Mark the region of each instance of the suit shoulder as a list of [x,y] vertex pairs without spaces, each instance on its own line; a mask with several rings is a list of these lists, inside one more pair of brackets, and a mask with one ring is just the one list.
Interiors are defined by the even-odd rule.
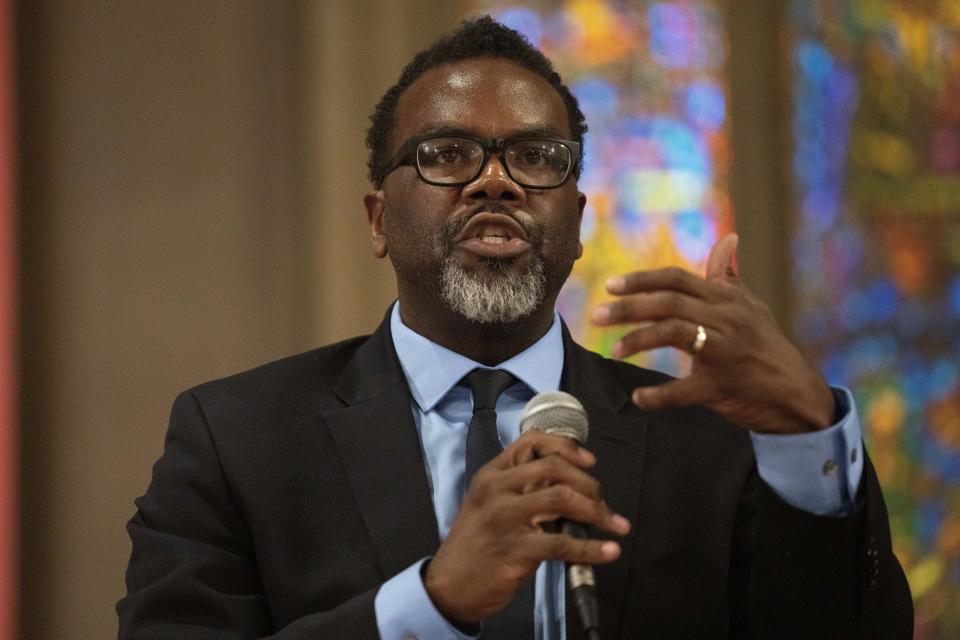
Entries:
[[223,403],[246,404],[252,400],[273,402],[300,397],[304,394],[315,394],[332,388],[360,346],[370,336],[358,336],[329,345],[267,363],[245,371],[197,385],[184,392],[194,396],[204,405],[219,405]]

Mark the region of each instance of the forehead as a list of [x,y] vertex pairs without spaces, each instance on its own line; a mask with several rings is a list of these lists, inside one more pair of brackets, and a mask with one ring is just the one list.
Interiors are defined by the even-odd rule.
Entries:
[[558,136],[569,138],[571,134],[566,108],[558,92],[541,76],[511,61],[493,58],[476,58],[440,66],[427,71],[406,90],[398,102],[391,147],[395,148],[408,138],[438,128],[452,128],[483,137],[502,138],[533,131],[543,132],[551,131]]

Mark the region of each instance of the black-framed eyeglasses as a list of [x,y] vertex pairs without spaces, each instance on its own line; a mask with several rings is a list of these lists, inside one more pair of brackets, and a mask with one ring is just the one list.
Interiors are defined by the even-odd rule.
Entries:
[[522,187],[540,189],[558,188],[564,184],[575,171],[580,158],[581,146],[576,142],[554,137],[530,136],[502,139],[494,139],[461,135],[446,135],[429,134],[414,137],[406,141],[387,165],[384,176],[403,165],[410,165],[415,168],[420,179],[431,185],[453,187],[462,186],[476,179],[486,165],[492,152],[496,152],[509,177]]

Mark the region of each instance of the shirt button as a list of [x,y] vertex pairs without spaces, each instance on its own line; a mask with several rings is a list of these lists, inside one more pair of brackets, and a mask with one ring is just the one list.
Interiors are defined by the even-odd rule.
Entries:
[[832,459],[828,459],[824,464],[822,469],[823,475],[831,475],[836,471],[837,467],[837,463]]
[[857,460],[858,452],[857,448],[854,448],[851,452],[851,463],[855,463]]

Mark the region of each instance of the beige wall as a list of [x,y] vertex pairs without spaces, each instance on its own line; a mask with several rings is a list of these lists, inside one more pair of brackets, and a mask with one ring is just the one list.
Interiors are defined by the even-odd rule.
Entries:
[[22,161],[23,357],[23,447],[22,638],[107,638],[117,634],[113,604],[121,595],[129,542],[123,527],[161,449],[169,405],[179,389],[321,343],[371,330],[394,294],[391,271],[371,258],[361,198],[366,188],[363,139],[367,114],[409,55],[450,24],[449,11],[435,3],[414,1],[374,2],[107,1],[65,0],[24,4],[19,11]]
[[[121,596],[129,543],[123,527],[161,449],[168,409],[176,392],[190,385],[336,339],[372,329],[394,292],[391,269],[370,256],[361,197],[366,188],[363,139],[369,110],[412,53],[454,22],[454,3],[443,0],[324,1],[52,0],[21,4],[18,23],[22,151],[23,489],[22,638],[107,638],[117,633],[113,603]],[[745,275],[771,298],[780,284],[769,261],[779,259],[769,237],[778,233],[776,181],[756,190],[734,184],[745,244],[770,247],[774,255],[744,260]],[[753,77],[756,48],[771,45],[747,39],[732,52],[751,70],[733,78],[747,86],[732,107],[752,121],[756,109],[771,109],[776,90],[764,76]],[[754,134],[734,128],[735,140],[755,170],[776,171],[762,149],[776,119]],[[751,13],[732,26],[749,35],[763,18]],[[745,186],[758,173],[733,167]]]

